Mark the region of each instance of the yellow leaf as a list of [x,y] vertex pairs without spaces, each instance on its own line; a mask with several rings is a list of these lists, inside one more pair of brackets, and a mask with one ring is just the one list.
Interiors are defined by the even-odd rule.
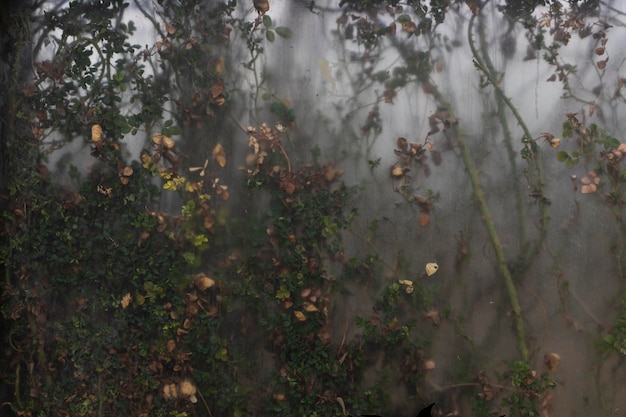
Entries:
[[165,136],[163,136],[163,144],[166,149],[171,149],[173,148],[175,144],[174,140],[169,137]]
[[220,74],[223,72],[225,65],[225,61],[224,57],[219,57],[215,65],[214,69],[216,73]]
[[132,300],[132,297],[130,293],[128,293],[124,295],[121,301],[121,305],[123,309],[126,309],[129,305]]
[[199,273],[194,276],[193,280],[196,287],[201,291],[203,291],[214,286],[215,285],[215,281],[214,280],[203,273]]
[[431,276],[435,274],[438,270],[438,268],[439,268],[437,263],[427,263],[425,269],[428,276]]
[[92,127],[91,131],[92,135],[92,141],[95,143],[99,143],[102,139],[102,129],[100,125],[95,123]]
[[296,318],[300,321],[305,321],[306,319],[305,314],[300,311],[294,311],[294,314]]
[[226,165],[226,161],[225,152],[223,147],[219,142],[215,147],[212,152],[213,157],[220,167],[224,167]]
[[308,302],[304,302],[303,306],[305,311],[308,312],[315,312],[319,311],[317,307],[313,304]]

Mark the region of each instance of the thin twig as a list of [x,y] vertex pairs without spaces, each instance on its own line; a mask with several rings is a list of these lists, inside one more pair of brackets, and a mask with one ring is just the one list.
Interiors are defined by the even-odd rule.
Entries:
[[211,412],[207,402],[206,401],[204,397],[199,390],[197,392],[201,399],[206,409],[209,416],[209,417],[213,417],[212,413]]

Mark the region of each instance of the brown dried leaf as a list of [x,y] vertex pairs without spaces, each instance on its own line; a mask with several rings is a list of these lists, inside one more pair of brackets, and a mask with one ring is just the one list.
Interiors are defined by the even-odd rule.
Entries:
[[547,368],[552,372],[556,370],[560,362],[560,355],[559,355],[555,353],[549,353],[544,355],[544,364],[545,362]]
[[406,151],[408,148],[408,143],[407,139],[403,137],[399,137],[397,140],[397,145],[401,150]]
[[221,95],[223,93],[224,89],[223,81],[220,80],[212,85],[210,91],[211,89],[211,95],[214,99]]
[[171,339],[167,341],[166,347],[167,351],[171,353],[172,352],[175,350],[176,344],[175,340]]
[[220,167],[224,167],[225,166],[227,161],[226,160],[225,152],[223,146],[219,143],[218,143],[213,150],[212,153],[214,159]]
[[413,22],[411,21],[406,22],[402,23],[402,28],[405,32],[410,33],[412,33],[416,32],[417,28],[416,24]]
[[306,316],[300,311],[294,311],[294,314],[296,318],[300,321],[304,321],[306,320]]
[[198,290],[203,291],[214,286],[215,285],[215,281],[214,280],[203,273],[199,273],[194,276],[193,279],[194,284]]
[[132,300],[132,297],[130,293],[128,293],[124,295],[121,301],[121,305],[123,309],[126,309],[129,305]]

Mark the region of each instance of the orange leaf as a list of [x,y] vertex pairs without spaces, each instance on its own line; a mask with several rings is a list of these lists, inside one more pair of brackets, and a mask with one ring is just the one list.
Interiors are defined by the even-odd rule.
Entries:
[[474,0],[470,0],[466,1],[467,6],[469,7],[471,11],[474,16],[478,15],[480,9],[476,1]]
[[418,221],[421,226],[426,226],[429,224],[430,218],[429,214],[425,213],[422,213],[419,217]]
[[225,152],[223,147],[219,142],[215,147],[212,152],[213,157],[220,167],[224,167],[226,164],[226,159]]
[[216,98],[222,94],[224,89],[223,81],[220,80],[212,85],[211,88],[211,94],[213,98]]

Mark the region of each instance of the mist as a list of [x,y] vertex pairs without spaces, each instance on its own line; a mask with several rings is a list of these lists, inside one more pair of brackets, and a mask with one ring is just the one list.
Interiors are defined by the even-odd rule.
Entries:
[[[224,321],[202,327],[220,348],[249,359],[253,365],[238,362],[232,374],[259,390],[251,404],[287,404],[282,392],[297,379],[285,363],[296,354],[280,347],[278,331],[264,333],[264,325],[299,299],[276,284],[294,265],[281,264],[279,252],[290,243],[278,234],[290,222],[291,194],[276,201],[284,182],[264,194],[257,172],[264,173],[261,151],[253,149],[265,126],[278,139],[261,149],[275,167],[262,178],[302,176],[307,187],[317,179],[332,191],[350,189],[350,225],[337,231],[326,223],[322,236],[342,242],[325,250],[317,242],[305,257],[324,264],[307,267],[321,284],[301,287],[303,299],[320,290],[313,304],[324,313],[318,336],[338,358],[345,346],[355,346],[367,364],[354,392],[379,392],[380,402],[342,398],[342,387],[325,386],[319,404],[344,402],[357,411],[335,409],[339,416],[350,412],[411,415],[434,401],[438,415],[530,415],[510,401],[518,394],[544,416],[618,416],[626,407],[626,376],[622,328],[625,267],[623,142],[624,115],[625,10],[621,2],[563,2],[527,9],[509,2],[450,2],[439,22],[433,4],[391,2],[385,9],[378,2],[270,0],[266,11],[260,2],[240,2],[212,21],[218,2],[199,2],[186,18],[182,6],[162,7],[162,2],[132,2],[119,20],[137,26],[127,42],[138,45],[133,57],[117,53],[129,87],[119,91],[121,115],[137,115],[119,141],[127,167],[150,169],[160,196],[144,210],[154,216],[199,220],[186,213],[203,207],[205,231],[174,225],[170,238],[206,235],[210,243],[180,252],[199,254],[189,263],[195,281],[174,284],[186,300],[203,272],[213,281],[199,314]],[[76,194],[101,163],[92,156],[99,145],[90,135],[92,124],[107,126],[107,118],[87,120],[75,131],[51,128],[39,145],[53,182]],[[208,380],[218,367],[204,363],[159,379],[155,393],[188,375]],[[166,191],[178,170],[209,189],[192,207],[186,198],[203,187]],[[45,34],[51,41],[39,49],[35,61],[53,60],[62,44],[60,31]],[[197,66],[177,65],[176,48],[186,42]],[[265,284],[251,284],[254,268],[272,270]],[[407,327],[401,350],[395,350],[390,335]],[[76,91],[86,109],[98,101],[82,90]],[[520,383],[513,377],[520,362],[530,368]],[[126,291],[122,284],[107,284],[113,298]],[[268,304],[262,294],[274,285],[280,288]],[[140,71],[150,88],[130,81]],[[168,316],[194,318],[186,307]],[[105,55],[93,46],[92,65]],[[205,355],[225,361],[217,347]],[[163,146],[159,134],[175,141],[171,148]],[[258,304],[240,301],[254,292]],[[128,294],[148,293],[144,284]],[[323,219],[334,218],[339,209],[332,209]],[[374,329],[384,335],[372,342]],[[150,105],[155,116],[141,113]]]

